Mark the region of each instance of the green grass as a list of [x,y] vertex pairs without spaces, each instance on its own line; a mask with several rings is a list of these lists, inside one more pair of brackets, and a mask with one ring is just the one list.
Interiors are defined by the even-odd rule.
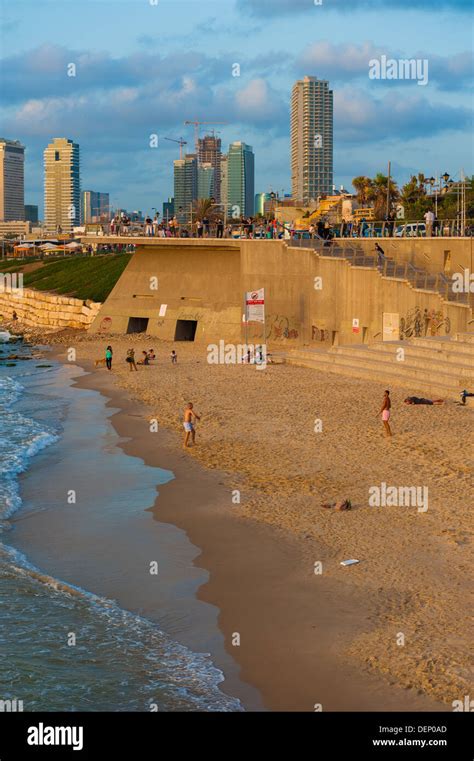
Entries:
[[46,262],[44,266],[30,273],[24,273],[24,286],[69,296],[84,300],[89,299],[98,302],[103,302],[112,290],[131,258],[132,254],[122,254],[114,255],[109,255],[79,258],[69,258],[53,262]]

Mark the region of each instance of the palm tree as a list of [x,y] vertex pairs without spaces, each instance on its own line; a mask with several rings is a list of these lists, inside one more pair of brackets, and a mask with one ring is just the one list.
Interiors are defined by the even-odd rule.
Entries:
[[356,191],[356,197],[359,204],[363,207],[367,206],[372,199],[373,195],[373,185],[372,181],[369,177],[365,176],[358,176],[353,179],[352,184]]
[[214,199],[206,198],[202,198],[194,201],[193,206],[193,219],[201,221],[206,218],[212,223],[216,222],[222,215],[221,211],[218,205],[216,205]]
[[379,172],[372,182],[373,184],[373,194],[375,218],[381,220],[385,218],[387,210],[387,188],[389,192],[390,207],[389,212],[392,210],[393,203],[398,200],[400,195],[398,189],[397,183],[391,178],[389,183],[388,177]]

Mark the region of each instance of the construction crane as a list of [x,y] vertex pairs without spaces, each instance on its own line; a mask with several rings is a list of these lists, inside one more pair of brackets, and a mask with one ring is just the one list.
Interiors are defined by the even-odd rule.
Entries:
[[225,121],[213,122],[191,120],[187,120],[183,123],[186,125],[193,125],[195,132],[195,144],[196,154],[199,150],[199,129],[200,125],[208,125],[212,124],[217,125],[215,124],[224,125],[229,123]]
[[176,139],[165,137],[166,140],[174,142],[179,144],[180,148],[180,161],[182,158],[182,147],[187,144],[187,141],[182,138],[178,139]]

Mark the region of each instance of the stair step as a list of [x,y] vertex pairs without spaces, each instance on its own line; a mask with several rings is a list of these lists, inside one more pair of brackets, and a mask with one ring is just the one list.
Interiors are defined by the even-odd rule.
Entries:
[[461,386],[457,387],[450,383],[446,384],[439,381],[433,382],[414,377],[407,373],[402,376],[398,376],[395,378],[390,378],[385,374],[376,373],[375,371],[361,368],[353,368],[349,374],[346,367],[339,365],[323,365],[317,364],[311,365],[304,361],[300,362],[297,360],[291,359],[286,361],[292,365],[304,367],[326,373],[339,375],[347,377],[349,375],[356,378],[388,385],[392,383],[398,386],[409,389],[414,393],[437,395],[448,397],[457,397],[462,390]]
[[[397,345],[391,347],[389,351],[372,347],[366,351],[349,347],[339,347],[331,349],[329,353],[333,356],[354,358],[359,363],[376,362],[385,366],[393,364],[401,369],[409,367],[421,368],[426,372],[438,372],[441,364],[443,372],[453,376],[471,376],[474,380],[474,363],[466,361],[461,361],[465,358],[454,354],[443,357],[444,362],[440,363],[440,356],[424,356],[412,351],[407,347]],[[405,360],[397,360],[396,353],[399,348],[405,349]]]

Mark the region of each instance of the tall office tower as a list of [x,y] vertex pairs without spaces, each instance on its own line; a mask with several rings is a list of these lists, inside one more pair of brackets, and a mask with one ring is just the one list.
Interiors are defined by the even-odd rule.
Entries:
[[196,154],[188,154],[182,159],[174,160],[174,209],[176,217],[180,223],[189,223],[192,218],[192,205],[198,196],[198,164]]
[[163,202],[162,211],[162,219],[167,222],[174,217],[174,198],[169,197],[167,201]]
[[25,221],[28,221],[34,224],[38,222],[38,205],[25,205],[24,210],[25,208]]
[[110,201],[109,194],[95,191],[83,191],[81,194],[81,219],[83,224],[105,222],[110,218]]
[[25,219],[24,200],[24,155],[25,147],[18,141],[12,141],[0,137],[0,221],[22,221]]
[[333,91],[329,89],[329,83],[311,76],[307,76],[293,84],[291,107],[291,157],[292,197],[300,203],[306,205],[324,195],[332,193],[333,181]]
[[[221,203],[226,205],[228,210],[228,155],[224,153],[221,157],[221,173],[220,171],[221,179]],[[228,212],[226,210],[226,215]]]
[[44,152],[45,184],[45,212],[44,217],[46,230],[53,232],[72,233],[72,228],[80,224],[80,168],[79,145],[66,138],[55,138],[47,147]]
[[254,208],[256,216],[258,214],[264,215],[265,206],[265,202],[269,194],[265,193],[257,193],[255,196]]
[[205,163],[198,166],[198,199],[208,199],[213,198],[217,201],[215,194],[215,168],[209,163]]
[[221,162],[222,158],[221,147],[221,139],[211,135],[208,135],[198,140],[198,159],[199,165],[210,164],[214,169],[214,185],[213,196],[218,204],[221,202]]
[[253,216],[254,212],[254,155],[252,147],[240,141],[231,144],[229,148],[228,159],[228,196],[229,214],[236,216]]

